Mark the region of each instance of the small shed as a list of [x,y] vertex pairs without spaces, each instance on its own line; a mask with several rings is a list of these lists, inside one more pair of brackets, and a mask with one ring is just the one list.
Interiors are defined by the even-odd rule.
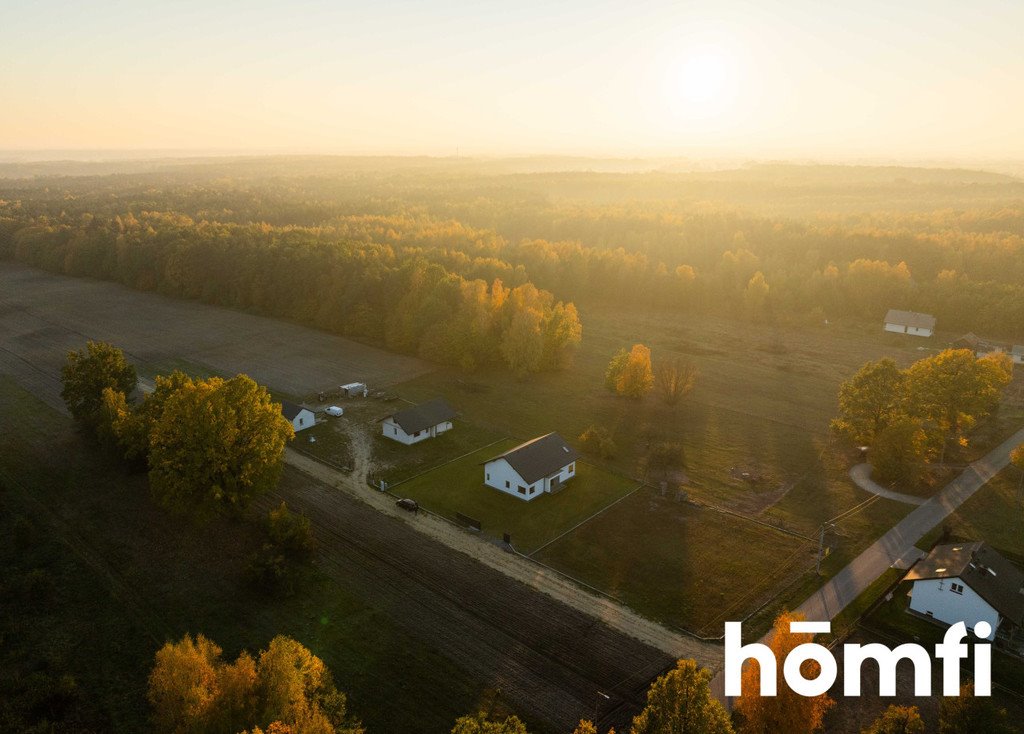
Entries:
[[368,390],[366,383],[356,382],[349,383],[339,386],[339,390],[343,396],[350,397],[366,397]]
[[282,414],[292,425],[296,433],[311,427],[315,425],[315,416],[312,411],[289,401],[283,400],[281,403],[281,410]]
[[885,331],[925,337],[933,336],[937,318],[929,314],[891,309],[886,314],[884,325]]

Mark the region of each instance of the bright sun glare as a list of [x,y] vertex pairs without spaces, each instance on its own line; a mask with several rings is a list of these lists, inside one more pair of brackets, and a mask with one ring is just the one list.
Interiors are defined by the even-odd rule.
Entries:
[[734,104],[736,96],[737,74],[735,60],[722,49],[713,47],[696,48],[680,61],[672,73],[666,93],[667,101],[676,114],[689,120],[713,121],[722,118]]

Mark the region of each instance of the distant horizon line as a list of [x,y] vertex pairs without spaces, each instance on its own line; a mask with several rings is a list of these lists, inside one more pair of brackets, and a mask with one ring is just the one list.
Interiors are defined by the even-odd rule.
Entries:
[[1024,157],[1010,155],[962,156],[923,155],[899,156],[875,154],[854,155],[745,153],[692,153],[665,151],[634,152],[554,152],[550,151],[522,152],[387,152],[352,152],[282,148],[219,148],[137,147],[114,148],[102,147],[0,148],[0,164],[58,163],[63,162],[93,163],[224,158],[275,158],[280,157],[390,159],[406,159],[506,161],[537,159],[563,159],[607,161],[684,161],[696,164],[707,163],[742,165],[773,163],[812,165],[940,167],[999,163],[1012,165],[1024,163]]

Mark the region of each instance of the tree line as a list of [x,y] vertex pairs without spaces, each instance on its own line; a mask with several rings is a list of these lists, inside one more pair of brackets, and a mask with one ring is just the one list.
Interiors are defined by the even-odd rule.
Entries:
[[[914,212],[874,211],[858,214],[767,214],[670,196],[675,189],[699,196],[700,184],[646,176],[458,176],[415,172],[302,178],[286,167],[273,179],[227,168],[219,179],[195,168],[176,175],[12,183],[0,188],[0,254],[61,272],[111,278],[131,285],[286,317],[448,363],[486,367],[503,361],[499,346],[515,315],[507,312],[482,322],[477,284],[460,293],[465,282],[514,290],[531,282],[543,296],[533,304],[545,326],[559,302],[633,304],[714,313],[753,320],[878,322],[889,307],[934,313],[944,328],[1024,339],[1024,210],[1011,187],[959,191],[976,208],[952,210],[946,206],[948,190],[920,189],[924,207],[933,196],[935,209]],[[704,188],[755,206],[777,203],[779,191],[754,189],[753,199],[709,179]],[[560,343],[552,326],[541,369],[574,341]],[[853,191],[873,205],[872,191]],[[419,276],[414,295],[399,303]],[[564,313],[554,321],[572,323]]]

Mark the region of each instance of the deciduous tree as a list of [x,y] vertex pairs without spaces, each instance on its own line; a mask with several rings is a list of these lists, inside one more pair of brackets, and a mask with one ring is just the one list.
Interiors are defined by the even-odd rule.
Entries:
[[500,720],[492,720],[485,713],[481,712],[473,716],[466,716],[459,718],[451,731],[451,734],[528,734],[527,730],[522,721],[515,716],[510,716]]
[[732,734],[733,729],[726,711],[720,702],[712,696],[709,685],[711,674],[708,670],[700,667],[692,660],[679,660],[675,669],[657,679],[648,690],[646,706],[632,722],[631,734]]
[[914,484],[920,480],[928,455],[928,437],[918,420],[908,417],[901,417],[878,433],[870,454],[870,462],[877,473],[878,479],[886,482],[904,484]]
[[[807,733],[816,732],[821,726],[825,713],[834,705],[834,701],[826,694],[813,697],[805,697],[794,692],[785,682],[782,663],[791,651],[799,645],[813,641],[813,634],[790,632],[790,622],[804,620],[804,615],[785,612],[777,618],[767,643],[779,663],[775,672],[778,695],[761,697],[760,692],[761,671],[759,665],[750,660],[744,669],[742,679],[743,694],[738,700],[735,707],[741,721],[738,731],[742,734],[776,734],[780,732]],[[807,679],[814,679],[820,672],[820,665],[810,660],[801,664],[801,673]]]
[[989,697],[979,697],[975,695],[973,682],[961,686],[959,697],[942,697],[940,704],[940,713],[938,734],[1010,734],[1014,734],[1015,728],[1010,724],[1006,710],[997,706]]
[[641,398],[651,390],[654,383],[654,379],[651,361],[651,352],[649,348],[641,344],[634,344],[630,351],[616,381],[616,393],[620,395],[635,398]]
[[659,360],[655,372],[655,388],[665,405],[675,406],[686,396],[691,392],[696,382],[699,372],[691,360],[679,357],[665,360]]
[[85,350],[69,351],[62,369],[62,387],[61,396],[73,417],[90,430],[96,429],[103,403],[103,391],[108,388],[128,396],[134,389],[137,381],[136,369],[129,364],[121,350],[108,343],[88,341]]
[[855,375],[841,385],[839,392],[839,415],[832,423],[833,428],[843,433],[856,442],[870,445],[878,433],[903,413],[906,378],[892,359],[886,358],[878,361],[865,364]]
[[916,706],[907,707],[894,705],[890,705],[882,715],[867,728],[863,730],[862,734],[924,734],[925,726]]
[[150,485],[159,502],[170,508],[204,517],[223,509],[242,509],[254,497],[274,486],[280,473],[285,443],[295,435],[292,426],[281,414],[279,404],[273,402],[266,390],[243,374],[226,381],[216,377],[205,381],[188,381],[168,397],[150,435]]

